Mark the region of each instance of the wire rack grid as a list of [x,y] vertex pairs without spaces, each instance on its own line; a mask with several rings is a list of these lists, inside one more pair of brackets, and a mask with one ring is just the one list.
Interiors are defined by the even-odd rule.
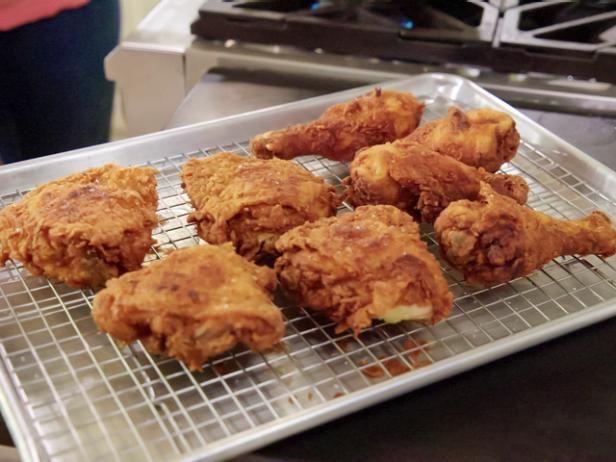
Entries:
[[[559,258],[529,276],[490,288],[475,288],[465,285],[460,274],[440,259],[437,245],[430,226],[422,226],[423,237],[440,262],[456,300],[450,318],[432,327],[409,322],[392,325],[381,323],[355,337],[349,333],[336,335],[332,322],[277,295],[276,300],[286,319],[286,334],[280,347],[263,355],[240,348],[208,362],[201,373],[192,373],[175,360],[151,356],[139,344],[120,346],[97,330],[90,313],[93,291],[79,290],[28,273],[19,263],[10,263],[0,271],[0,357],[19,402],[22,418],[28,425],[35,455],[42,460],[172,460],[197,455],[213,459],[220,457],[217,448],[236,437],[258,433],[277,423],[333,405],[383,382],[413,376],[413,371],[517,335],[616,298],[616,259],[592,256]],[[530,144],[522,141],[517,157],[503,171],[523,176],[530,185],[529,207],[562,218],[577,218],[599,208],[616,217],[616,204]],[[249,155],[246,142],[235,142],[147,163],[158,170],[158,183],[160,224],[153,234],[157,242],[145,264],[175,249],[199,244],[196,228],[185,220],[192,208],[181,187],[180,170],[186,159],[207,156],[223,150]],[[309,156],[296,161],[306,169],[321,176],[341,190],[341,181],[348,171],[345,164]],[[422,98],[427,105],[426,120],[440,117],[454,101],[441,97]],[[0,208],[20,199],[25,190],[0,197]],[[344,203],[340,211],[351,209]]]

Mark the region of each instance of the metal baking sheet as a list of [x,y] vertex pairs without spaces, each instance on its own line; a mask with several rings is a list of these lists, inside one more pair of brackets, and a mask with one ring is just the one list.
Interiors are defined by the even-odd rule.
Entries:
[[[379,324],[355,337],[347,333],[335,336],[333,324],[319,314],[276,298],[287,320],[287,330],[281,347],[266,354],[256,354],[240,348],[209,362],[202,373],[192,373],[175,360],[151,356],[138,344],[122,348],[96,329],[90,314],[93,291],[78,290],[32,275],[15,262],[0,271],[0,405],[24,460],[220,460],[255,448],[593,323],[616,314],[616,258],[560,257],[531,275],[488,289],[465,286],[459,274],[442,261],[456,303],[450,318],[432,327],[406,321],[396,325]],[[195,228],[185,221],[191,208],[180,186],[179,169],[187,159],[226,150],[247,154],[247,140],[256,133],[317,117],[327,106],[366,92],[366,87],[238,116],[0,168],[0,208],[20,199],[30,186],[79,170],[109,162],[151,165],[159,170],[158,180],[160,227],[154,231],[157,243],[147,261],[162,257],[168,250],[198,244]],[[383,86],[411,91],[427,104],[424,121],[440,117],[452,103],[464,108],[493,107],[510,113],[516,120],[523,140],[516,158],[503,171],[522,175],[530,184],[529,206],[558,217],[575,218],[599,208],[616,217],[616,174],[544,129],[502,101],[461,77],[442,74],[426,74]],[[315,157],[303,157],[296,162],[340,188],[340,181],[348,172],[344,164]],[[430,227],[423,226],[423,236],[436,256],[439,252]]]

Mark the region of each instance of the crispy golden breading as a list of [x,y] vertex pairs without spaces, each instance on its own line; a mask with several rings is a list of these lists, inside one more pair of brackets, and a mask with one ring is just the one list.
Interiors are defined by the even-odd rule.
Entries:
[[28,193],[21,201],[0,210],[0,265],[10,258],[20,261],[30,272],[59,280],[76,287],[100,287],[108,279],[129,271],[139,268],[153,240],[150,235],[158,221],[156,216],[157,200],[155,170],[151,168],[123,168],[112,164],[68,176],[41,186]]
[[616,253],[616,233],[608,217],[601,212],[594,212],[585,218],[568,221],[556,219],[518,204],[509,198],[494,193],[489,186],[482,184],[481,200],[473,202],[466,200],[451,203],[435,221],[435,230],[444,257],[456,268],[463,272],[467,281],[474,284],[487,285],[505,282],[530,273],[546,264],[555,257],[576,254],[580,255],[595,254],[609,256]]
[[520,136],[516,129],[515,122],[508,114],[494,110],[485,108],[471,110],[465,113],[456,107],[452,107],[445,118],[428,123],[415,131],[405,140],[420,143],[433,150],[456,159],[468,165],[475,167],[481,167],[490,172],[496,172],[502,164],[510,160],[515,156],[520,140]]
[[189,216],[189,221],[197,222],[199,234],[203,239],[213,244],[219,244],[229,241],[233,242],[238,253],[250,259],[258,259],[275,253],[274,245],[279,236],[290,229],[306,222],[333,215],[339,202],[334,189],[321,178],[314,175],[294,163],[279,159],[265,160],[243,157],[230,153],[221,153],[202,159],[191,159],[184,166],[182,172],[183,185],[196,211]]
[[319,118],[309,123],[296,125],[280,130],[267,132],[257,136],[251,142],[251,150],[256,157],[263,158],[277,157],[287,159],[310,154],[319,155],[338,161],[351,160],[360,148],[390,141],[407,136],[415,130],[422,117],[424,105],[409,93],[376,89],[349,102],[335,105],[326,110]]
[[96,295],[93,306],[93,317],[99,328],[120,341],[128,343],[140,340],[149,352],[176,358],[184,362],[193,371],[201,370],[203,363],[209,358],[220,354],[241,343],[256,351],[269,349],[280,341],[284,332],[284,323],[281,311],[271,302],[271,293],[276,287],[275,273],[269,268],[259,267],[237,255],[230,244],[220,246],[205,245],[174,251],[167,258],[108,282],[107,287]]
[[481,180],[490,183],[498,192],[512,197],[522,204],[526,202],[529,187],[522,178],[510,175],[494,174],[468,166],[452,158],[441,155],[419,144],[394,142],[376,146],[360,151],[352,163],[350,169],[350,176],[343,181],[347,187],[347,198],[352,205],[383,204],[393,205],[426,222],[433,222],[450,202],[462,199],[474,200],[478,197]]
[[349,328],[356,333],[371,325],[373,319],[383,319],[390,323],[404,320],[417,320],[434,323],[446,317],[452,308],[452,296],[437,261],[420,238],[419,227],[408,215],[393,206],[360,206],[354,212],[305,224],[286,233],[279,239],[276,246],[281,255],[276,261],[275,268],[283,285],[297,295],[300,303],[317,310],[324,310],[329,317],[337,323],[337,333]]

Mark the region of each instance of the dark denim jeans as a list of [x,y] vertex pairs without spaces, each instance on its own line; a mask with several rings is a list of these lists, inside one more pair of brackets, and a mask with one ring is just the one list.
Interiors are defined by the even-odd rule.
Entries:
[[0,157],[4,164],[101,143],[108,141],[113,93],[113,84],[104,78],[103,59],[119,41],[119,9],[118,0],[93,0],[82,8],[64,11],[55,16],[5,32],[0,32]]

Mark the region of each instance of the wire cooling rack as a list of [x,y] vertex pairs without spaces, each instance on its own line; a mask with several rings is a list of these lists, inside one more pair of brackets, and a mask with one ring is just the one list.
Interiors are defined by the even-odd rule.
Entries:
[[[31,275],[16,262],[0,270],[0,356],[21,410],[18,416],[31,431],[25,436],[35,455],[44,460],[166,460],[202,457],[213,460],[242,450],[243,445],[300,418],[310,419],[318,414],[377,388],[379,384],[399,380],[413,380],[414,374],[437,367],[438,363],[528,332],[616,298],[616,260],[591,256],[558,258],[530,276],[483,290],[464,285],[460,274],[439,258],[456,301],[450,318],[432,327],[409,322],[394,325],[378,324],[355,337],[350,334],[334,335],[334,324],[318,314],[291,304],[279,296],[276,300],[288,323],[281,347],[263,355],[239,348],[209,362],[201,373],[191,373],[178,361],[151,356],[138,344],[123,348],[98,331],[90,315],[93,291],[78,290]],[[616,217],[616,204],[525,141],[513,163],[505,165],[504,172],[522,175],[530,185],[529,206],[560,218],[577,218],[598,208]],[[158,170],[159,215],[162,221],[153,235],[157,242],[145,262],[160,258],[173,249],[192,246],[199,242],[195,227],[185,221],[192,208],[181,187],[180,170],[186,159],[207,156],[222,150],[248,154],[246,142],[237,142],[148,162]],[[297,159],[305,169],[322,176],[341,190],[341,180],[347,173],[347,165],[315,157]],[[426,101],[428,120],[442,116],[453,101],[440,97]],[[422,226],[423,237],[437,257],[439,252],[430,227]],[[0,207],[19,200],[25,190],[0,197]]]

